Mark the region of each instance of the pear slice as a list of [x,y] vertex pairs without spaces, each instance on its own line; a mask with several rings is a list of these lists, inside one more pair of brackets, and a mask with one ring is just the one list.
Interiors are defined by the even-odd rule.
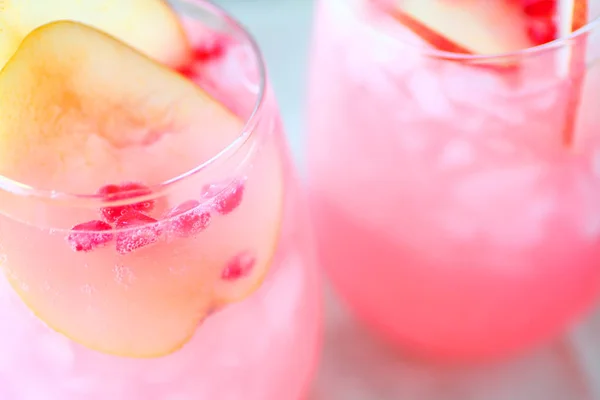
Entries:
[[[154,176],[187,158],[208,158],[236,138],[242,130],[242,122],[199,88],[176,73],[103,32],[77,22],[61,21],[39,27],[27,36],[0,75],[0,174],[36,185],[72,187],[73,182],[87,182],[113,174],[124,174],[130,165],[142,165]],[[168,354],[180,348],[190,339],[203,319],[216,307],[245,298],[255,290],[266,275],[276,247],[283,200],[282,170],[275,165],[257,166],[251,173],[259,174],[258,181],[248,176],[243,200],[231,216],[221,216],[196,238],[177,239],[173,242],[161,241],[126,255],[120,254],[111,244],[91,252],[74,253],[63,238],[53,239],[50,234],[36,239],[39,253],[22,251],[22,240],[31,240],[17,225],[3,242],[8,256],[2,267],[14,289],[37,316],[53,329],[90,348],[107,353],[131,357],[153,357]],[[253,270],[245,278],[220,284],[223,269],[235,253],[245,249],[253,250]],[[169,230],[167,221],[157,221],[156,232]]]
[[[391,8],[391,12],[398,21],[410,29],[435,48],[445,51],[458,53],[483,55],[488,54],[503,54],[525,49],[539,44],[532,41],[528,34],[528,26],[529,20],[520,2],[509,0],[496,0],[492,1],[478,0],[392,0],[396,3]],[[579,29],[586,21],[585,5],[588,0],[574,0],[573,8],[572,31]]]
[[3,0],[0,4],[0,68],[4,65],[16,50],[25,36],[38,27],[54,21],[69,20],[87,24],[114,36],[160,62],[173,67],[184,65],[189,59],[190,52],[186,37],[177,16],[165,1],[161,0]]
[[439,49],[452,52],[476,54],[490,54],[503,53],[523,49],[530,46],[530,42],[526,32],[525,17],[517,4],[504,0],[491,1],[471,0],[397,0],[398,6],[395,15],[398,20],[416,33],[433,46]]
[[[188,170],[218,153],[234,140],[241,130],[242,122],[198,87],[174,71],[154,61],[100,30],[74,22],[60,21],[41,26],[28,35],[14,56],[0,73],[0,174],[38,188],[75,193],[93,193],[106,183],[119,183],[123,181],[139,181],[149,184],[161,182]],[[161,145],[174,147],[172,157],[180,157],[177,163],[159,162],[138,166],[126,157],[143,156],[146,147]],[[192,157],[185,157],[175,151],[181,140],[198,146]],[[209,138],[199,132],[212,132]]]

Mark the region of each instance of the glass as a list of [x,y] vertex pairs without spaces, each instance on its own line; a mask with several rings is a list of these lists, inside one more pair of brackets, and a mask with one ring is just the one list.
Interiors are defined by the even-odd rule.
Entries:
[[[504,54],[481,56],[440,51],[430,46],[377,1],[322,0],[318,2],[310,86],[307,151],[310,204],[318,242],[320,259],[337,292],[361,320],[402,349],[423,356],[452,360],[468,360],[506,357],[554,339],[592,308],[600,292],[600,113],[600,40],[597,2],[590,2],[590,23],[564,39]],[[505,31],[494,38],[510,37]]]
[[[194,49],[194,62],[179,71],[182,75],[168,72],[173,85],[190,84],[180,76],[193,80],[229,111],[204,98],[213,108],[186,108],[188,103],[170,104],[168,94],[152,92],[151,106],[166,102],[175,131],[180,110],[198,124],[178,136],[146,138],[135,146],[116,146],[107,157],[103,141],[89,139],[85,162],[60,147],[47,156],[40,142],[38,155],[50,163],[61,150],[65,168],[7,170],[0,178],[0,264],[4,273],[0,282],[0,319],[4,328],[0,336],[0,399],[102,399],[143,400],[228,399],[264,400],[299,399],[306,393],[316,364],[320,331],[320,286],[305,225],[305,217],[280,118],[257,44],[244,29],[221,9],[201,0],[179,0],[171,2]],[[128,71],[129,65],[93,59],[92,66],[101,65],[100,71],[76,71],[95,77],[84,90],[95,93],[118,81],[119,99],[127,97],[126,89],[144,82],[147,65]],[[126,120],[121,119],[101,127],[124,128]],[[142,124],[151,124],[150,115],[141,110]],[[120,159],[123,165],[101,164],[107,159]],[[78,191],[57,190],[54,182]],[[16,182],[14,176],[29,176],[29,181]],[[107,111],[106,122],[121,110]],[[165,93],[174,89],[160,81]],[[57,104],[63,99],[55,96],[49,104]],[[0,86],[0,99],[8,94]],[[140,15],[139,24],[149,23]]]

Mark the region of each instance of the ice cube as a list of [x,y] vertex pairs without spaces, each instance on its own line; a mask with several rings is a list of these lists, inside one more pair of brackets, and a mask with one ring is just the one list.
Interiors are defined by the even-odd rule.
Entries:
[[[409,154],[413,156],[420,156],[428,149],[429,139],[427,135],[424,135],[419,132],[411,129],[407,129],[402,132],[400,132],[396,135],[393,135],[398,145],[402,151]],[[376,173],[369,176],[370,179],[365,181],[371,181],[379,175]]]
[[63,381],[62,388],[69,392],[74,392],[80,394],[84,394],[88,395],[92,393],[97,392],[101,383],[100,382],[88,377],[77,377],[73,378],[68,378]]
[[492,152],[494,156],[505,159],[507,158],[516,156],[518,153],[518,149],[515,144],[515,143],[500,137],[489,137],[485,142],[487,149]]
[[63,396],[59,395],[56,389],[53,389],[51,382],[44,382],[37,379],[30,382],[25,383],[15,386],[18,388],[16,400],[65,400]]
[[167,394],[165,398],[165,400],[193,400],[197,397],[193,397],[189,394],[183,393],[175,393],[173,394]]
[[479,107],[485,103],[491,103],[496,98],[502,98],[508,94],[505,86],[500,77],[494,75],[492,71],[487,71],[483,69],[469,68],[456,63],[447,63],[440,69],[440,73],[443,89],[451,101],[461,104]]
[[345,58],[340,61],[345,71],[355,82],[359,86],[364,87],[366,91],[390,98],[399,92],[397,84],[382,66],[374,63],[369,60],[370,54],[369,50],[357,48],[348,49]]
[[411,74],[406,83],[414,101],[419,105],[421,111],[433,117],[442,118],[450,118],[453,114],[453,108],[448,98],[441,85],[439,76],[433,72],[422,69],[416,71]]
[[[457,209],[462,210],[464,218],[477,222],[488,238],[503,245],[520,247],[527,246],[537,243],[544,235],[544,220],[556,210],[556,200],[547,192],[540,187],[540,180],[544,171],[540,165],[530,165],[516,165],[490,169],[471,174],[456,187],[456,199]],[[517,221],[514,216],[519,216]]]
[[186,369],[188,369],[196,367],[195,363],[197,362],[194,351],[189,347],[187,351],[177,352],[165,357],[155,359],[145,365],[144,372],[144,378],[146,382],[156,384],[171,383],[175,382],[180,378],[184,376]]
[[543,111],[548,110],[554,106],[558,102],[559,98],[559,91],[555,89],[554,91],[549,89],[536,94],[532,94],[531,97],[527,103],[530,109],[538,111]]
[[453,63],[448,63],[440,72],[441,88],[450,101],[469,108],[473,113],[465,113],[464,118],[467,120],[482,113],[486,116],[492,116],[512,125],[522,124],[525,120],[525,113],[521,103],[515,102],[513,98],[518,98],[518,88],[510,88],[497,73],[483,69],[469,68]]
[[449,170],[468,166],[474,162],[475,156],[475,152],[471,143],[463,139],[454,139],[445,145],[442,151],[439,162],[440,168],[443,170]]
[[356,32],[348,43],[353,44],[344,48],[344,57],[340,62],[345,70],[353,79],[367,90],[390,98],[391,102],[397,96],[404,95],[400,88],[409,73],[421,66],[423,60],[416,51],[412,51],[396,39],[384,32],[380,28],[365,24],[356,26]]
[[[22,355],[23,344],[26,342],[27,338],[19,328],[19,322],[11,317],[7,317],[4,313],[0,313],[0,321],[10,321],[11,326],[10,329],[4,329],[0,336],[0,375],[8,374],[15,370],[16,364],[21,359]],[[6,306],[6,303],[0,303],[0,308]]]
[[217,76],[221,76],[221,84],[227,87],[232,88],[244,87],[249,92],[255,94],[259,92],[259,81],[257,65],[254,59],[255,57],[251,47],[244,45],[237,44],[231,46],[228,50],[223,60],[215,64],[215,70],[210,71]]
[[40,358],[49,365],[52,371],[65,371],[71,369],[75,362],[75,354],[68,339],[56,333],[49,333],[38,337],[36,341],[36,347]]
[[462,133],[471,134],[480,134],[489,126],[488,122],[489,116],[481,113],[472,113],[464,118],[461,122],[460,127]]
[[527,165],[509,165],[503,166],[499,165],[495,168],[491,168],[472,173],[465,177],[456,187],[458,198],[466,204],[480,205],[488,209],[489,204],[480,204],[480,200],[485,199],[495,199],[498,195],[502,197],[516,193],[531,192],[538,179],[542,176],[543,170],[541,165],[531,163]]
[[[0,269],[0,305],[4,305],[2,303],[9,302],[12,297],[14,296],[13,291],[10,285],[7,281],[4,275]],[[0,316],[2,312],[2,308],[0,306]]]

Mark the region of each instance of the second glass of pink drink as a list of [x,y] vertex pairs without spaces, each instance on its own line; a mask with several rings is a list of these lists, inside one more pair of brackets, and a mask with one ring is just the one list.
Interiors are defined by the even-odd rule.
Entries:
[[467,360],[505,357],[555,338],[592,308],[600,292],[600,75],[600,30],[597,18],[600,4],[592,1],[442,0],[318,0],[310,90],[308,146],[308,165],[311,207],[322,262],[339,294],[361,318],[392,342],[413,353],[449,360]]
[[0,265],[3,272],[0,282],[0,398],[14,400],[200,400],[294,400],[304,398],[316,363],[320,328],[319,280],[313,263],[301,205],[278,112],[256,44],[236,22],[216,7],[199,0],[182,0],[167,4],[161,0],[77,1],[33,2],[14,0],[0,10]]

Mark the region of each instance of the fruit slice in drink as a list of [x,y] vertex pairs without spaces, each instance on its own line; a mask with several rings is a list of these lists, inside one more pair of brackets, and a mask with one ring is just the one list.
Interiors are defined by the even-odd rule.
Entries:
[[[64,250],[56,249],[56,255],[69,261],[47,269],[36,256],[23,254],[5,263],[7,277],[24,302],[49,326],[87,347],[108,353],[133,357],[149,357],[167,354],[179,348],[189,340],[202,320],[216,307],[245,298],[257,288],[267,272],[276,246],[282,207],[282,180],[280,168],[262,168],[262,174],[237,181],[235,190],[228,186],[203,199],[200,189],[197,198],[183,204],[173,204],[165,218],[147,216],[144,207],[134,207],[118,214],[98,211],[98,221],[84,221],[70,234]],[[166,164],[151,154],[174,154],[168,158],[176,165],[179,159],[207,160],[238,137],[242,129],[242,122],[198,87],[178,74],[107,34],[83,24],[61,21],[39,27],[27,36],[0,74],[0,174],[39,187],[67,190],[78,190],[142,165],[150,176],[159,174]],[[124,187],[143,188],[139,185],[126,184],[102,189],[102,193],[113,194]],[[207,209],[216,219],[208,225],[202,214]],[[95,288],[92,294],[83,287]]]
[[[188,62],[190,53],[185,34],[180,25],[177,16],[163,0],[64,0],[56,1],[34,0],[5,0],[0,3],[0,68],[6,63],[19,46],[22,40],[34,29],[53,21],[69,20],[83,23],[102,30],[166,65],[177,67]],[[140,23],[131,22],[142,19]]]
[[[440,50],[457,53],[480,55],[509,53],[546,43],[558,38],[558,35],[575,31],[586,25],[588,18],[588,0],[564,0],[562,4],[568,4],[572,9],[559,15],[559,0],[528,0],[524,1],[508,0],[491,1],[471,0],[393,0],[392,14],[403,24],[432,46]],[[581,77],[576,76],[582,71],[585,60],[585,41],[583,40],[576,45],[574,50],[559,51],[555,67],[559,76],[572,76],[573,82],[568,104],[566,110],[566,117],[563,135],[565,144],[570,145],[573,139],[573,133],[581,91]],[[559,24],[566,25],[566,30]]]
[[[403,0],[395,10],[394,15],[403,25],[410,29],[431,45],[440,50],[457,53],[476,54],[502,53],[528,47],[530,43],[526,33],[526,20],[518,7],[511,3],[503,1],[484,2],[476,0]],[[505,29],[508,25],[512,29]]]
[[[394,16],[405,26],[410,29],[435,48],[450,52],[481,55],[509,53],[545,43],[556,38],[557,29],[555,21],[557,3],[553,1],[532,1],[524,2],[512,0],[484,1],[478,0],[393,0],[394,4],[390,9]],[[575,0],[573,9],[572,30],[580,29],[587,21],[586,0]]]

